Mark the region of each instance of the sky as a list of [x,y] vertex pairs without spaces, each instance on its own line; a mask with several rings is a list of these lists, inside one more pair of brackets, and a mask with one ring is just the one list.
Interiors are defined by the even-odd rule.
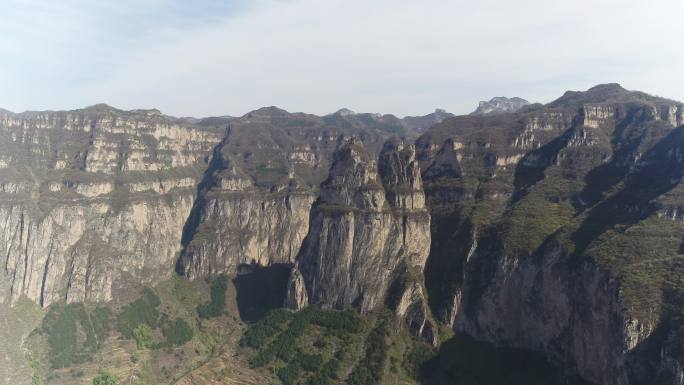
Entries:
[[0,107],[13,111],[74,109],[103,102],[122,109],[156,108],[172,116],[196,116],[239,115],[263,106],[275,105],[288,110],[324,114],[346,107],[359,112],[393,113],[399,116],[422,115],[441,107],[455,113],[471,113],[479,101],[498,96],[519,96],[534,102],[550,102],[568,90],[584,90],[601,83],[618,82],[626,88],[684,101],[684,1],[680,0],[419,0],[59,0],[0,0]]

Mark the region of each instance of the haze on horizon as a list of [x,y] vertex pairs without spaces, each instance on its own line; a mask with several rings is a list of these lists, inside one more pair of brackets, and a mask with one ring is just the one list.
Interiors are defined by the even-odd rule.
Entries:
[[455,113],[471,113],[478,101],[497,96],[520,96],[532,102],[549,102],[569,89],[581,91],[599,83],[618,82],[628,88],[684,101],[684,79],[681,75],[684,53],[681,47],[683,4],[682,0],[590,0],[558,1],[520,0],[515,2],[485,1],[331,0],[195,0],[124,0],[84,1],[7,0],[2,6],[3,19],[0,23],[0,86],[0,107],[14,111],[77,108],[102,102],[124,109],[156,108],[175,116],[239,115],[262,106],[276,105],[287,110],[324,114],[345,107],[361,112],[393,113],[400,116],[424,114],[441,107]]

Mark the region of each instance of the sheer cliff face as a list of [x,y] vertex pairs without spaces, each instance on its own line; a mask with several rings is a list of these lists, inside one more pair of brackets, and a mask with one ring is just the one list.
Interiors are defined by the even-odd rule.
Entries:
[[[430,241],[430,221],[424,202],[420,172],[415,157],[415,148],[396,141],[387,142],[377,161],[364,149],[359,141],[351,140],[340,148],[335,154],[329,177],[322,183],[319,197],[311,212],[311,226],[297,261],[297,267],[291,276],[288,302],[296,307],[302,307],[301,299],[324,306],[338,308],[357,307],[364,313],[384,304],[391,305],[402,318],[407,318],[417,334],[432,338],[433,331],[428,319],[422,282],[422,274]],[[306,290],[306,296],[302,292],[302,285]]]
[[24,294],[46,306],[56,301],[107,301],[125,282],[152,283],[176,269],[191,278],[221,273],[233,274],[241,263],[273,264],[294,262],[309,228],[310,209],[329,170],[332,154],[341,142],[352,136],[360,137],[368,149],[377,155],[387,137],[396,133],[408,133],[409,126],[391,115],[335,114],[323,117],[298,113],[294,114],[272,107],[254,111],[240,118],[217,118],[194,121],[165,117],[155,110],[120,111],[102,104],[81,110],[61,112],[0,113],[0,237],[3,277],[0,281],[0,299],[15,300]]
[[298,113],[292,114],[273,107],[257,110],[230,122],[230,128],[225,139],[216,149],[214,159],[200,186],[199,197],[186,230],[184,251],[178,266],[179,271],[186,276],[192,278],[222,273],[234,274],[238,265],[255,263],[264,266],[294,263],[309,228],[311,206],[318,195],[319,185],[328,173],[333,152],[341,142],[353,136],[361,138],[370,150],[377,153],[385,139],[397,129],[383,118],[364,120],[360,115],[339,113],[323,117]]
[[486,117],[457,117],[440,124],[417,141],[422,164],[427,201],[432,215],[432,246],[426,269],[426,281],[434,314],[458,330],[498,344],[542,351],[589,381],[599,384],[642,384],[657,376],[667,383],[678,383],[682,377],[681,360],[672,346],[681,346],[681,282],[681,241],[684,237],[684,227],[678,215],[682,188],[682,104],[625,90],[615,85],[605,85],[580,93],[568,93],[554,103],[515,114]]
[[0,288],[0,298],[15,300],[23,295],[46,306],[56,301],[105,301],[111,299],[113,290],[128,279],[144,282],[152,282],[171,273],[180,245],[181,231],[193,204],[197,179],[205,165],[205,158],[220,139],[221,133],[196,129],[152,111],[124,112],[100,105],[79,111],[12,114],[0,112],[0,239],[4,287]]

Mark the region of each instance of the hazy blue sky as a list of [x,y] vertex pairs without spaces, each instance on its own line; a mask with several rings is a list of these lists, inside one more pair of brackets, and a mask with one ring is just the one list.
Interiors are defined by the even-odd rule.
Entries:
[[627,87],[684,101],[684,1],[680,0],[476,0],[242,0],[228,1],[194,0],[0,0],[0,107],[16,111],[31,109],[71,109],[102,102],[121,108],[156,108],[177,116],[239,115],[261,106],[274,105],[293,111],[328,113],[341,107],[402,115],[427,113],[438,107],[458,113],[471,112],[479,101],[496,96],[520,96],[532,101],[548,102],[568,89],[582,90],[598,83],[618,82]]

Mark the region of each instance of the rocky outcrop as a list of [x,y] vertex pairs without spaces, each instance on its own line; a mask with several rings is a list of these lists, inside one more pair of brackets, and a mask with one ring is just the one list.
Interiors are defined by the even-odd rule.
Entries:
[[[430,219],[424,204],[424,196],[419,168],[415,158],[415,149],[398,141],[391,141],[386,144],[377,161],[366,151],[358,140],[352,139],[343,145],[335,154],[328,179],[322,183],[320,195],[312,210],[310,229],[298,258],[298,268],[304,280],[309,303],[336,308],[356,307],[362,312],[368,312],[390,301],[398,314],[414,325],[415,333],[433,339],[434,332],[429,322],[422,285],[422,274],[430,241]],[[414,272],[412,283],[398,286],[395,282],[406,280],[410,271]],[[288,302],[297,303],[292,297]],[[399,300],[389,301],[393,296]]]
[[308,303],[308,296],[304,279],[297,265],[292,267],[288,280],[286,293],[284,307],[290,309],[297,311],[303,309]]

